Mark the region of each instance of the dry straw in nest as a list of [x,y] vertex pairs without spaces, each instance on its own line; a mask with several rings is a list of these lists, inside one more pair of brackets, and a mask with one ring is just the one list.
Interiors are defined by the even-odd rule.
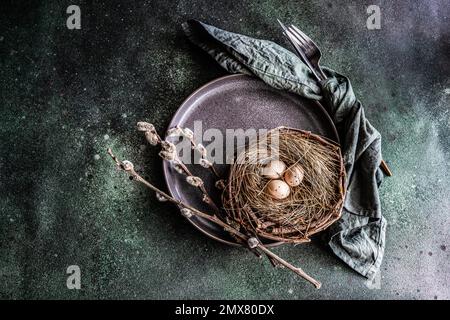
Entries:
[[[309,237],[313,234],[325,229],[339,218],[342,209],[345,191],[344,183],[345,173],[340,149],[338,145],[312,133],[292,128],[281,127],[272,130],[265,136],[249,143],[237,157],[231,168],[227,187],[223,194],[223,204],[229,216],[240,225],[242,229],[256,236],[286,243],[300,243],[310,241]],[[295,166],[302,168],[305,176],[299,186],[291,187],[289,196],[281,200],[276,200],[265,191],[270,179],[261,175],[261,169],[273,159],[278,159],[285,163],[288,170]]]

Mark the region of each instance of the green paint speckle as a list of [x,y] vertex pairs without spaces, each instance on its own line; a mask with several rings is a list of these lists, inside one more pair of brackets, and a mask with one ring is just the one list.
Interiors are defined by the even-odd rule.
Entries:
[[[70,31],[65,28],[64,4],[52,0],[26,7],[18,5],[0,11],[3,30],[0,36],[0,78],[2,113],[0,120],[0,298],[199,298],[255,299],[364,298],[450,298],[448,252],[444,249],[449,245],[448,222],[450,185],[449,166],[450,161],[449,66],[447,27],[450,7],[442,1],[384,4],[382,30],[368,31],[365,27],[366,13],[364,5],[350,1],[335,6],[330,0],[305,3],[269,0],[236,2],[200,1],[144,1],[137,4],[80,3],[83,16],[81,31]],[[274,270],[266,260],[259,260],[244,250],[228,247],[208,239],[189,225],[171,205],[159,203],[146,189],[128,180],[124,173],[117,171],[106,153],[108,147],[122,158],[132,160],[143,174],[164,188],[158,151],[148,146],[134,125],[140,120],[152,122],[162,131],[181,102],[198,86],[225,73],[207,55],[192,47],[181,33],[180,22],[194,17],[230,30],[273,40],[290,48],[280,31],[275,19],[296,24],[315,39],[323,51],[323,63],[350,77],[356,93],[366,107],[367,116],[383,135],[383,155],[394,171],[394,177],[385,180],[381,189],[383,210],[389,223],[385,259],[381,276],[381,290],[369,289],[363,279],[340,262],[319,242],[295,247],[287,246],[274,250],[322,281],[324,287],[319,291],[285,270]],[[66,289],[66,267],[79,264],[82,274],[82,290]]]

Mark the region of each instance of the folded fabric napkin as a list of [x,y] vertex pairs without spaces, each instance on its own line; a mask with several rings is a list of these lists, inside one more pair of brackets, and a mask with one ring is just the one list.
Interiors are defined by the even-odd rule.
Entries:
[[328,78],[321,83],[316,81],[308,67],[293,53],[271,41],[261,40],[230,32],[190,19],[182,25],[184,32],[191,41],[209,54],[224,68],[231,73],[241,73],[257,76],[272,87],[292,92],[309,99],[319,100],[328,107],[332,119],[339,133],[343,158],[347,175],[347,192],[341,219],[329,228],[329,245],[334,253],[352,268],[367,278],[372,279],[380,267],[384,252],[386,221],[381,212],[378,188],[384,176],[379,168],[381,160],[381,135],[366,119],[362,105],[356,98],[348,79],[331,69],[323,68]]

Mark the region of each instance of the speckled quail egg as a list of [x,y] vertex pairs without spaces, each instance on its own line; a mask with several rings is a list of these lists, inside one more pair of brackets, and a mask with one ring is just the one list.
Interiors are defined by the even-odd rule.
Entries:
[[279,160],[272,160],[264,166],[261,170],[261,175],[264,177],[271,179],[277,179],[281,177],[286,167],[285,163]]
[[271,180],[268,184],[266,188],[267,188],[267,192],[271,197],[275,199],[280,200],[284,199],[288,197],[290,193],[290,189],[289,185],[285,182],[281,180]]
[[284,180],[289,186],[294,187],[300,185],[303,180],[304,176],[304,172],[303,168],[299,165],[295,165],[285,171],[283,176]]

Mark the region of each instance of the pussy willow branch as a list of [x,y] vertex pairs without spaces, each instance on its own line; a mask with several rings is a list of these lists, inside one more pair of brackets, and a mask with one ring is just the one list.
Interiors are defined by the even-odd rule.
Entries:
[[195,140],[193,131],[188,128],[183,128],[178,125],[172,128],[171,128],[167,131],[168,137],[173,136],[180,136],[184,137],[189,140],[189,141],[191,145],[191,149],[198,152],[201,158],[201,160],[203,160],[209,164],[207,167],[205,165],[204,167],[210,169],[210,170],[216,177],[220,179],[221,178],[214,166],[214,163],[209,161],[207,157],[207,154],[206,149],[201,143],[197,144]]
[[[145,122],[138,122],[137,127],[138,125],[138,130],[144,132],[146,138],[151,145],[158,145],[163,146],[163,143],[167,143],[160,137],[153,125]],[[187,167],[181,160],[178,155],[176,148],[173,153],[173,162],[180,167],[184,174],[189,177],[196,177],[192,173]],[[219,212],[219,209],[210,196],[202,182],[201,184],[196,186],[202,193],[203,197],[203,201],[207,203],[213,207],[213,209]],[[163,156],[162,158],[166,160]]]
[[240,231],[221,220],[215,215],[209,215],[183,202],[172,197],[141,177],[134,169],[134,165],[128,161],[121,161],[112,153],[111,149],[108,149],[108,153],[114,161],[119,169],[124,171],[134,180],[141,183],[164,198],[180,207],[187,209],[195,215],[215,223],[231,234],[248,243],[250,249],[258,248],[265,254],[272,259],[276,260],[281,265],[289,269],[298,275],[311,283],[318,289],[321,287],[321,283],[307,274],[300,268],[294,266],[277,255],[265,247],[260,241],[255,238],[252,238],[240,232]]
[[[200,154],[201,158],[209,162],[206,155],[202,152],[199,149],[198,145],[193,137],[189,139],[191,143],[192,148],[198,152]],[[210,162],[210,166],[208,167],[211,171],[216,177],[216,178],[221,179],[221,178],[216,169],[213,162]]]
[[[214,202],[209,194],[206,189],[203,183],[196,187],[202,192],[202,193],[204,197],[204,201],[208,204],[213,206],[215,210],[219,210],[217,206]],[[186,176],[189,176],[194,177],[194,176],[184,163],[180,160],[177,154],[176,153],[174,161],[176,164],[180,166]]]

